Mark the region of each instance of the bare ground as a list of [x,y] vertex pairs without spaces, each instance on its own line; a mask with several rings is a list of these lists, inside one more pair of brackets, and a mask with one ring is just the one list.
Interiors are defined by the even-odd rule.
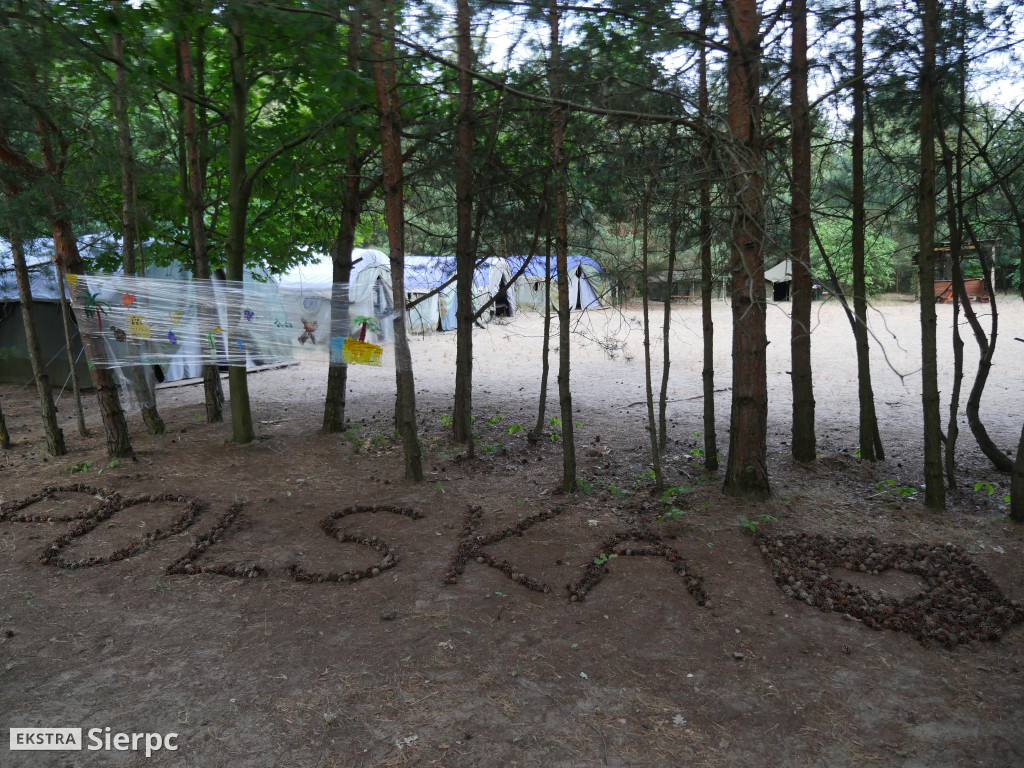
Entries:
[[[587,493],[559,495],[560,443],[549,437],[533,448],[513,425],[530,428],[536,418],[541,322],[532,314],[475,334],[478,458],[465,460],[443,424],[451,402],[455,343],[451,334],[412,341],[428,482],[416,486],[401,480],[401,455],[390,425],[393,373],[353,367],[348,405],[354,428],[339,437],[318,434],[326,375],[322,361],[252,375],[250,384],[259,440],[246,447],[229,443],[229,426],[202,423],[201,386],[162,389],[160,403],[170,434],[132,433],[139,461],[107,466],[94,399],[85,398],[93,437],[78,438],[69,397],[60,402],[71,454],[48,460],[31,388],[0,388],[15,447],[0,456],[0,710],[5,727],[62,726],[180,734],[177,752],[0,752],[0,766],[450,766],[1014,766],[1024,764],[1023,630],[1013,601],[1024,602],[1024,530],[1003,520],[1006,479],[987,466],[964,423],[958,451],[960,487],[945,514],[930,513],[910,490],[921,483],[918,331],[913,303],[882,303],[872,323],[895,371],[874,351],[875,387],[887,460],[871,466],[855,457],[857,411],[852,336],[838,306],[821,304],[813,340],[820,458],[813,467],[789,460],[788,328],[783,306],[769,314],[770,462],[774,498],[759,506],[728,499],[701,465],[700,319],[695,305],[674,309],[667,479],[677,490],[674,516],[651,492],[638,313],[594,312],[580,317],[573,352],[577,445]],[[1001,312],[1003,336],[981,415],[999,446],[1014,449],[1024,411],[1023,309],[1018,301]],[[716,306],[719,446],[728,447],[729,313]],[[918,626],[872,629],[882,615],[895,627],[924,601],[943,595],[958,602],[951,612],[929,602]],[[824,587],[846,589],[853,602],[823,611]],[[820,533],[817,555],[776,550]],[[903,544],[899,564],[865,559]],[[964,622],[952,641],[938,632],[951,617]],[[974,629],[998,626],[999,639],[970,639]],[[940,306],[941,337],[948,340],[951,311]],[[944,395],[950,388],[951,364],[940,367]],[[844,546],[863,549],[864,559],[837,554]],[[552,374],[548,417],[558,415]],[[968,345],[968,384],[978,356]],[[64,489],[24,504],[54,484]]]

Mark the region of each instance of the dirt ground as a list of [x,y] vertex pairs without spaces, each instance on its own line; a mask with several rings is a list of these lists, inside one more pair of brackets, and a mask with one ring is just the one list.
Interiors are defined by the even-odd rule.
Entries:
[[[70,397],[59,402],[70,455],[48,459],[32,387],[0,387],[3,410],[16,444],[0,457],[0,725],[179,734],[173,751],[0,752],[2,766],[642,766],[1018,766],[1024,764],[1024,610],[1024,529],[1004,520],[1008,480],[986,464],[963,420],[958,451],[959,485],[945,514],[929,513],[922,504],[919,342],[915,304],[890,299],[872,315],[874,384],[887,460],[868,466],[857,457],[855,362],[850,327],[836,304],[819,304],[813,336],[819,459],[812,467],[789,460],[788,306],[773,306],[769,312],[770,468],[774,497],[758,506],[723,497],[720,476],[702,470],[699,306],[674,307],[666,474],[676,493],[668,505],[651,494],[641,332],[636,310],[591,312],[578,317],[572,353],[576,440],[585,493],[560,495],[560,427],[546,421],[542,445],[530,448],[521,430],[536,422],[541,322],[530,313],[476,332],[475,402],[478,458],[465,460],[446,427],[454,378],[454,334],[412,340],[427,482],[403,482],[399,444],[392,436],[393,370],[351,368],[347,434],[319,435],[327,363],[315,360],[249,377],[258,441],[245,447],[230,443],[230,426],[203,423],[200,385],[160,389],[160,407],[170,433],[153,437],[132,417],[136,461],[107,462],[94,398],[85,397],[92,438],[78,437]],[[1000,447],[1016,449],[1024,404],[1024,306],[1009,297],[1002,302],[1000,343],[981,415]],[[730,310],[716,305],[716,401],[720,451],[728,447]],[[951,307],[939,306],[943,396],[949,393]],[[966,327],[969,386],[978,354]],[[558,415],[553,370],[547,417]]]

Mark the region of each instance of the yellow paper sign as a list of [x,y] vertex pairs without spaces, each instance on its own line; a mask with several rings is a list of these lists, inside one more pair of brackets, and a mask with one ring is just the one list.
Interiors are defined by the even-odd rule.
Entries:
[[346,364],[362,364],[376,366],[381,366],[383,349],[379,346],[349,338],[344,342],[343,353],[343,358]]
[[128,320],[129,332],[133,337],[141,339],[147,339],[151,337],[151,331],[144,322],[143,317],[135,315],[136,316],[128,316]]

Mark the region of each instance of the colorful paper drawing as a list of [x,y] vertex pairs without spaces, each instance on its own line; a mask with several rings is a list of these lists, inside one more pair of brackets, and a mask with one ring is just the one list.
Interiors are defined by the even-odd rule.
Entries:
[[132,306],[136,302],[136,295],[130,292],[126,292],[121,298],[121,302],[123,306],[128,307]]
[[169,312],[169,315],[172,325],[178,324],[181,320],[183,316],[183,310],[178,310]]
[[236,339],[236,343],[238,347],[239,351],[243,351],[244,343],[243,339]]
[[116,327],[111,327],[115,340],[119,342],[124,342],[127,340],[127,336],[124,330],[120,328]]
[[147,339],[151,337],[151,332],[148,326],[146,325],[142,316],[132,315],[127,318],[129,327],[128,332],[134,337],[140,339]]
[[67,282],[69,286],[73,288],[77,285],[78,281],[78,276],[73,274],[66,274],[65,277]]
[[177,338],[173,331],[169,331],[167,335],[168,341],[173,345],[177,345]]
[[281,319],[275,319],[274,322],[275,327],[282,328],[291,328],[294,326],[290,322],[284,321],[279,320]]
[[304,345],[307,340],[310,341],[315,345],[317,343],[314,333],[318,327],[318,321],[310,321],[303,317],[301,319],[305,331],[298,337],[298,342]]
[[350,338],[344,342],[343,351],[343,357],[346,364],[361,364],[375,366],[381,366],[382,362],[382,358],[383,348],[377,345],[360,341]]
[[251,322],[255,316],[255,312],[250,308],[245,308],[243,312],[244,317],[246,321]]
[[214,351],[216,350],[216,346],[214,338],[214,331],[208,331],[208,338],[209,348]]
[[95,311],[98,329],[102,333],[102,313],[110,311],[109,304],[98,300],[99,292],[91,294],[85,291],[85,297],[83,301],[83,309],[87,317],[91,319]]

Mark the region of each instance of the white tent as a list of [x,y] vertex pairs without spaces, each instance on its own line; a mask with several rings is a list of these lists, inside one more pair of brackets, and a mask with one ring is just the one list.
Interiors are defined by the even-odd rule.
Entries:
[[454,257],[442,257],[407,255],[405,259],[405,282],[407,303],[418,302],[408,310],[408,327],[410,333],[426,334],[442,329],[442,319],[446,311],[445,302],[448,290],[445,285],[453,273],[454,265]]
[[[386,255],[375,249],[353,249],[353,263],[347,295],[339,298],[349,302],[348,327],[333,327],[331,314],[332,296],[335,290],[345,291],[344,285],[335,286],[333,279],[333,262],[329,254],[314,254],[309,261],[291,268],[277,279],[288,322],[296,329],[296,340],[306,348],[313,349],[322,344],[327,346],[334,337],[360,336],[364,321],[356,322],[356,318],[366,318],[366,340],[372,342],[393,339],[393,303],[390,262]],[[344,318],[340,318],[341,326],[346,325]]]
[[[481,324],[486,323],[495,317],[514,317],[517,305],[516,286],[512,279],[512,271],[507,259],[500,257],[488,257],[481,260],[474,271],[473,288],[473,297],[474,311],[494,297],[494,301],[488,311],[477,321]],[[457,310],[457,299],[456,286],[453,281],[443,292],[441,330],[454,330],[457,326],[456,316]]]
[[[607,307],[611,304],[610,284],[602,267],[591,257],[570,255],[567,260],[567,266],[570,310],[583,310]],[[545,260],[543,256],[533,256],[520,279],[516,281],[515,298],[521,306],[543,309],[545,290]],[[550,302],[553,308],[557,306],[557,272],[555,256],[550,258]],[[527,257],[522,256],[510,258],[512,269],[517,270]]]

